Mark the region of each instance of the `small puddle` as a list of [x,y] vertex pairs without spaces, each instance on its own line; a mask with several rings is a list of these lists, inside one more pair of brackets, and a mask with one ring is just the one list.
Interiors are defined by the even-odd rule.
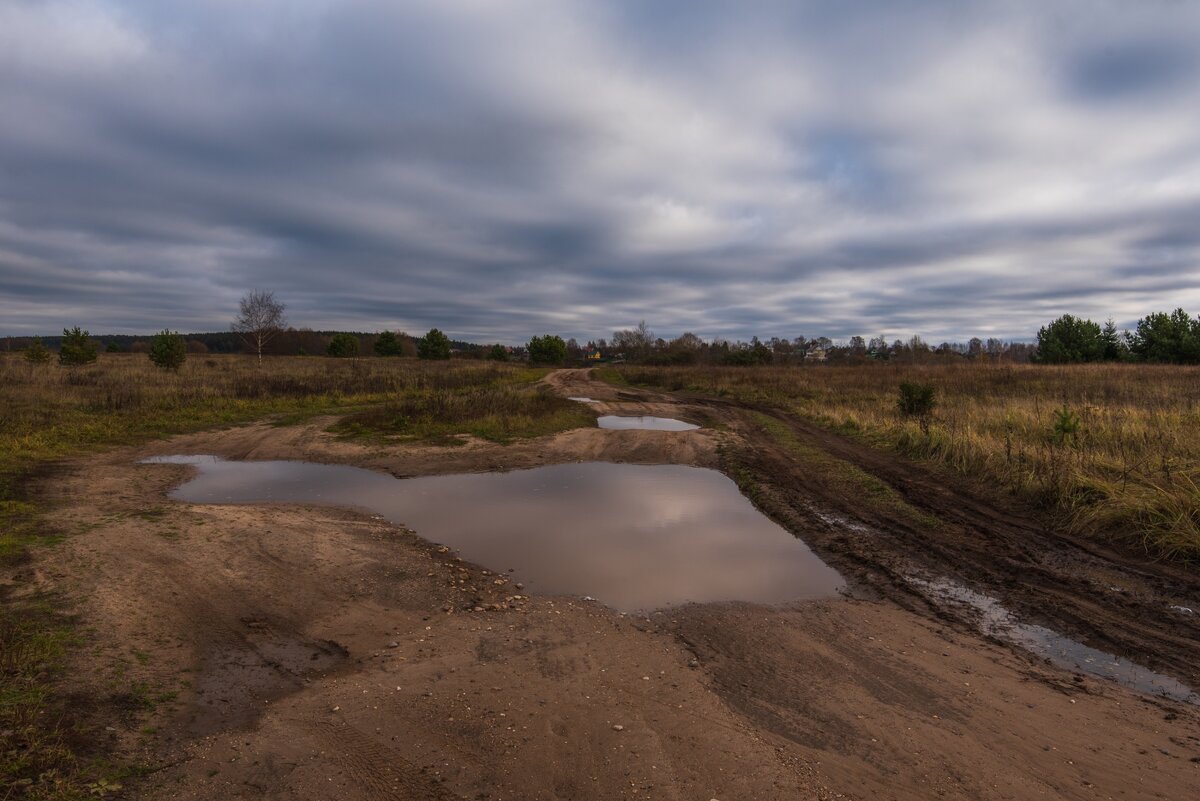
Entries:
[[933,599],[972,609],[979,614],[979,626],[983,633],[1024,648],[1061,668],[1110,680],[1143,693],[1200,705],[1200,694],[1171,677],[1156,673],[1129,660],[1089,647],[1042,626],[1020,622],[997,599],[943,578],[930,581],[910,577],[907,581],[923,590]]
[[399,479],[362,468],[284,461],[238,462],[202,457],[157,457],[146,462],[196,465],[199,474],[172,492],[171,498],[197,503],[303,503],[347,506],[375,512],[396,524],[407,525],[428,540],[453,547],[464,558],[500,572],[510,569],[529,589],[552,595],[592,596],[620,611],[652,610],[690,602],[744,601],[774,604],[836,596],[845,582],[803,543],[756,510],[729,478],[714,470],[675,465],[635,465],[593,462],[550,466],[518,471]]
[[585,396],[569,396],[568,400],[585,403],[599,403],[599,401]]
[[681,431],[699,430],[700,426],[675,419],[650,416],[620,416],[609,415],[600,417],[596,420],[601,429],[628,430],[635,429],[644,430]]

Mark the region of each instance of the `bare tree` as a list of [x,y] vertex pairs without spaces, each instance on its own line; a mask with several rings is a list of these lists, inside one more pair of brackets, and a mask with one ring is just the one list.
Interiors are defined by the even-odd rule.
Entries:
[[655,337],[643,319],[635,329],[625,329],[613,332],[612,347],[622,351],[627,351],[636,356],[644,357],[654,345]]
[[286,326],[283,303],[275,301],[272,292],[255,289],[240,300],[239,313],[231,326],[256,353],[260,364],[264,346]]

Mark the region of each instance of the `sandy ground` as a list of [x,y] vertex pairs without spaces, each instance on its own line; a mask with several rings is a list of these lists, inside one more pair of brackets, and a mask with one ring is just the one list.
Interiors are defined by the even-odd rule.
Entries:
[[[81,715],[102,716],[109,748],[153,767],[130,795],[147,799],[931,799],[1187,799],[1200,797],[1200,709],[1133,693],[1105,681],[1071,675],[974,633],[971,623],[930,606],[895,579],[901,569],[935,570],[980,583],[1023,610],[1037,605],[1037,587],[1057,593],[1050,621],[1076,620],[1074,632],[1111,631],[1106,642],[1148,649],[1140,656],[1184,680],[1200,661],[1189,622],[1144,620],[1141,606],[1195,592],[1195,580],[1171,568],[1142,565],[1048,536],[1014,511],[984,503],[970,489],[925,477],[814,431],[805,435],[848,461],[880,459],[873,472],[947,521],[936,533],[908,531],[860,514],[861,529],[835,531],[800,512],[823,502],[839,514],[854,515],[854,499],[830,499],[815,479],[755,438],[732,409],[650,393],[613,390],[574,370],[550,377],[558,392],[601,399],[603,411],[683,417],[712,427],[691,433],[581,430],[503,447],[476,441],[457,448],[370,448],[338,441],[323,432],[325,420],[283,429],[261,423],[107,453],[69,466],[55,485],[57,520],[71,536],[7,579],[12,594],[59,591],[79,610],[87,642],[75,671]],[[699,605],[628,617],[579,598],[524,597],[504,575],[506,565],[471,565],[404,528],[349,511],[321,507],[188,505],[165,498],[190,468],[135,463],[150,454],[211,453],[239,459],[294,458],[362,465],[400,476],[499,469],[595,459],[721,467],[723,455],[742,448],[775,477],[762,504],[850,578],[854,597],[779,608],[744,605]],[[1055,571],[1078,572],[1081,565],[1107,580],[1138,581],[1136,602],[1091,592],[1083,582],[1054,584]],[[978,520],[999,520],[972,550],[954,540]],[[1021,546],[1025,562],[1003,552]]]

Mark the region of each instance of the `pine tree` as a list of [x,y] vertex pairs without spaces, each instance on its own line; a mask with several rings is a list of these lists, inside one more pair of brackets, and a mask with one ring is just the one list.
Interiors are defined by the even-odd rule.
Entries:
[[59,361],[61,365],[74,366],[87,364],[97,361],[97,344],[90,339],[90,333],[76,326],[69,330],[64,327],[62,343],[59,354]]
[[177,371],[182,365],[186,358],[186,344],[183,338],[178,332],[172,332],[165,329],[153,337],[148,354],[149,359],[160,369]]
[[32,364],[46,364],[51,358],[51,353],[44,344],[41,339],[37,339],[24,351],[24,359]]

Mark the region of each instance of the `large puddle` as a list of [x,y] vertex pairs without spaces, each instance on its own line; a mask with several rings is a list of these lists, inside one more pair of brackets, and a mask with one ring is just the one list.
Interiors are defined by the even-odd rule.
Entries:
[[651,416],[623,416],[607,415],[598,417],[597,422],[599,427],[605,429],[627,430],[631,429],[673,431],[687,431],[699,429],[700,426],[676,419]]
[[835,596],[845,582],[802,542],[758,512],[725,475],[712,470],[675,465],[653,466],[604,463],[579,463],[508,472],[397,479],[361,468],[284,461],[232,462],[209,456],[157,457],[147,462],[194,464],[200,473],[171,493],[172,498],[197,503],[298,503],[342,505],[372,511],[395,523],[409,526],[427,539],[453,547],[466,559],[501,572],[511,570],[528,588],[542,593],[591,596],[621,611],[650,610],[691,602],[744,601],[776,604]]

